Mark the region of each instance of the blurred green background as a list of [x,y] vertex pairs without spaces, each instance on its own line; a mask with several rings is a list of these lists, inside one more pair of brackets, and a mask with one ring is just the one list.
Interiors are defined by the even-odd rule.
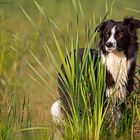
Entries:
[[[8,104],[9,99],[14,88],[16,89],[16,104],[18,104],[17,110],[19,110],[19,120],[21,124],[23,123],[22,128],[30,126],[47,126],[51,125],[50,107],[54,99],[49,95],[51,94],[57,97],[57,86],[48,78],[40,67],[35,61],[30,54],[30,49],[32,50],[50,73],[55,76],[55,72],[53,66],[44,52],[42,48],[42,44],[41,39],[37,32],[33,28],[26,18],[21,10],[17,0],[0,0],[0,85],[1,110],[1,116],[4,117],[3,113],[7,112]],[[38,0],[38,2],[45,11],[47,16],[55,22],[64,36],[66,32],[67,25],[72,19],[74,12],[71,0]],[[132,16],[136,18],[140,19],[140,0],[116,0],[116,1],[112,9],[112,18],[115,20],[122,20],[126,16]],[[80,0],[83,7],[85,13],[85,17],[89,20],[94,14],[96,18],[97,23],[99,23],[101,17],[103,18],[106,13],[106,7],[111,5],[112,0]],[[41,30],[45,35],[48,44],[53,48],[53,41],[49,30],[42,17],[37,9],[34,4],[33,0],[20,0],[20,3],[24,9],[33,19],[37,24]],[[41,73],[48,82],[52,90],[48,90],[47,87],[38,84],[33,80],[36,76],[26,62],[31,63],[39,73]],[[24,120],[23,122],[23,118],[29,115],[30,119]],[[128,7],[136,10],[134,11],[127,10]],[[2,124],[4,122],[1,120]],[[81,34],[82,37],[82,31]],[[55,49],[54,52],[55,55]]]
[[[17,0],[0,0],[0,3],[1,15],[3,11],[5,16],[6,15],[7,22],[6,27],[10,29],[16,33],[20,35],[20,37],[25,38],[26,38],[28,33],[30,32],[29,28],[31,28],[28,22],[21,11],[19,6]],[[70,20],[73,12],[73,8],[71,0],[38,0],[39,3],[45,11],[48,17],[50,17],[59,27],[63,29]],[[129,11],[125,9],[127,7],[139,10],[139,4],[140,4],[139,0],[133,0],[135,1],[127,0],[123,0],[125,1],[120,0],[116,0],[115,4],[113,8],[112,18],[117,20],[120,19],[124,18],[126,16],[134,16],[135,18],[139,18],[139,13]],[[96,17],[99,21],[99,17],[103,17],[105,16],[106,8],[106,4],[107,2],[109,6],[112,2],[112,0],[106,0],[108,1],[100,0],[80,0],[83,6],[84,12],[86,13],[86,17],[91,17],[94,11]],[[35,19],[36,19],[36,22],[41,22],[41,20],[40,15],[33,2],[33,0],[20,0],[21,4],[26,11]]]

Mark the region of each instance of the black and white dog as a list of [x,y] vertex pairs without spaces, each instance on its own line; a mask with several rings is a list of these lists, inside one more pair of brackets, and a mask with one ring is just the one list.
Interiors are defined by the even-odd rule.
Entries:
[[[136,60],[138,48],[137,38],[137,34],[136,30],[140,27],[140,20],[135,19],[131,17],[132,18],[126,18],[122,21],[106,20],[108,21],[103,22],[96,28],[97,30],[100,34],[100,41],[99,45],[100,49],[100,54],[102,63],[106,65],[106,88],[105,95],[109,98],[112,94],[112,108],[114,108],[118,102],[124,99],[129,95],[130,95],[133,90],[134,80],[133,80],[136,64]],[[67,106],[66,99],[66,95],[62,94],[60,89],[59,88],[60,96],[60,100],[55,101],[52,106],[51,108],[51,112],[53,119],[55,123],[59,123],[62,119],[64,116],[60,104],[61,101],[65,106]],[[90,52],[93,56],[98,54],[95,50],[91,49]],[[117,118],[121,117],[121,110],[117,111]],[[83,54],[83,50],[85,49],[79,49],[79,53],[82,57]]]

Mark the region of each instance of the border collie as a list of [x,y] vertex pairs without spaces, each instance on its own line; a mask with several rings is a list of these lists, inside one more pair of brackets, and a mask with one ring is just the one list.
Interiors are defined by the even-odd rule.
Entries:
[[[133,80],[136,64],[136,59],[138,48],[137,38],[137,34],[136,30],[140,27],[140,20],[135,19],[131,17],[129,18],[124,18],[124,20],[123,21],[119,21],[109,20],[102,22],[98,27],[97,25],[96,31],[100,33],[100,41],[99,43],[100,51],[97,52],[97,50],[91,49],[90,52],[93,58],[96,54],[96,57],[101,57],[101,60],[104,65],[105,63],[106,69],[106,88],[105,93],[106,97],[111,97],[111,110],[113,113],[113,109],[117,104],[118,103],[124,99],[129,95],[130,95],[133,90],[134,80]],[[51,112],[53,119],[56,124],[60,123],[60,120],[62,120],[64,116],[64,111],[63,113],[60,103],[61,101],[69,113],[69,109],[65,93],[62,93],[61,89],[59,89],[60,96],[60,100],[55,101],[53,104],[51,108]],[[121,109],[119,109],[115,115],[117,115],[115,122],[119,122],[118,121],[121,116]],[[83,50],[85,49],[79,49],[80,60],[81,58],[82,60]],[[58,82],[63,89],[63,87],[62,83],[61,83],[59,78],[58,77]],[[63,64],[62,67],[62,71],[65,73],[63,69]]]

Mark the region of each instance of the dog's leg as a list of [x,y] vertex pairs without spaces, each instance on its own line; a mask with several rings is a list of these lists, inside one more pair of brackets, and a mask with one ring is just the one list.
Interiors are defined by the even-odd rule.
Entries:
[[115,114],[115,127],[116,129],[118,125],[121,117],[122,115],[121,111],[118,109]]
[[54,134],[54,140],[60,140],[61,136],[61,129],[60,131],[61,127],[61,124],[63,119],[63,115],[61,111],[61,108],[60,101],[58,100],[56,101],[52,104],[51,109],[50,111],[53,119],[54,124],[57,126]]

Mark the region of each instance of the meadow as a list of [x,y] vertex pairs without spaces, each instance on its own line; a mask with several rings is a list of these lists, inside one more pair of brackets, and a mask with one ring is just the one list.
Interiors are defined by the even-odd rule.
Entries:
[[[77,47],[83,47],[96,48],[98,43],[98,35],[94,33],[95,28],[104,18],[112,18],[116,20],[121,20],[126,16],[132,16],[140,20],[139,0],[132,1],[128,0],[123,1],[119,0],[114,1],[110,0],[107,1],[99,0],[40,0],[36,1],[32,0],[24,1],[26,0],[0,0],[0,140],[46,140],[53,139],[55,128],[52,122],[50,112],[50,108],[53,102],[58,98],[57,83],[57,73],[60,69],[59,67],[61,63],[65,63],[64,60],[65,55],[71,50]],[[69,139],[80,140],[93,139],[96,135],[96,140],[101,139],[123,139],[127,137],[130,139],[140,139],[140,128],[139,123],[140,115],[138,110],[139,108],[139,100],[138,95],[140,88],[140,69],[138,65],[137,72],[137,86],[133,97],[131,98],[134,100],[133,105],[130,111],[131,117],[128,117],[126,112],[124,119],[121,124],[125,123],[125,125],[119,127],[117,131],[117,137],[113,135],[109,137],[106,128],[107,125],[105,120],[104,127],[101,127],[102,121],[100,121],[95,125],[91,120],[92,116],[88,116],[88,120],[84,120],[82,124],[88,124],[83,126],[79,124],[79,117],[76,113],[73,118],[74,122],[69,123],[65,127],[63,139]],[[135,118],[137,121],[137,130],[133,124],[135,122]],[[102,86],[103,78],[98,81]],[[102,88],[97,86],[97,92],[102,92],[98,89]],[[140,64],[140,57],[138,57],[137,63]],[[82,92],[83,93],[87,92],[83,87]],[[104,75],[104,70],[99,73]],[[85,112],[85,118],[87,118],[87,114]],[[93,134],[91,130],[96,130]],[[69,66],[66,67],[69,72]],[[78,135],[84,133],[87,135]],[[72,64],[73,60],[69,60]],[[87,98],[81,97],[83,100]],[[81,81],[82,86],[84,87],[84,85]],[[97,114],[98,117],[103,117]],[[93,79],[90,81],[94,83]],[[87,41],[89,45],[86,45]],[[86,105],[84,109],[86,110]],[[93,127],[94,124],[96,128]]]

